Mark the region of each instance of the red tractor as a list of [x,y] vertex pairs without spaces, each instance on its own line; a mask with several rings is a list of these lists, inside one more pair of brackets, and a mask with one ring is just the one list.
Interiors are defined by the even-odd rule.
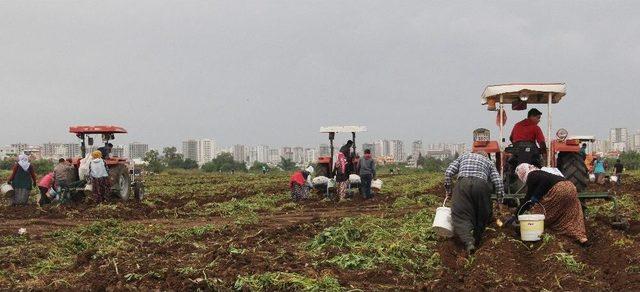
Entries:
[[[109,157],[104,160],[107,166],[112,187],[113,194],[119,198],[126,201],[130,198],[132,192],[137,200],[142,200],[145,194],[144,183],[142,177],[141,169],[136,169],[134,163],[128,159],[120,157]],[[80,166],[80,159],[87,157],[87,146],[93,149],[95,144],[93,135],[101,136],[102,141],[102,145],[106,147],[109,142],[115,138],[115,134],[124,134],[128,132],[123,128],[116,126],[76,126],[70,127],[69,132],[75,134],[81,141],[81,157],[70,158],[77,171]],[[76,190],[84,190],[86,181],[81,177],[79,182],[75,184]]]
[[316,172],[317,176],[323,176],[327,177],[331,176],[333,164],[333,158],[335,150],[334,145],[335,133],[352,133],[353,149],[353,153],[356,153],[356,133],[363,132],[367,131],[366,127],[358,126],[334,126],[332,127],[322,127],[320,130],[321,133],[329,133],[330,149],[330,156],[319,156],[317,163]]
[[[481,97],[483,105],[487,105],[489,111],[497,111],[496,121],[500,131],[499,141],[491,141],[490,131],[486,129],[478,129],[474,131],[473,151],[479,150],[495,156],[497,167],[504,178],[507,194],[513,193],[521,187],[514,172],[517,165],[524,162],[533,164],[537,162],[543,166],[558,168],[564,176],[575,184],[579,192],[585,190],[589,179],[588,172],[584,162],[584,158],[580,154],[580,139],[567,139],[569,133],[564,129],[557,130],[556,139],[551,140],[552,121],[551,116],[551,105],[560,102],[562,97],[566,95],[566,85],[562,83],[519,83],[487,86]],[[506,122],[506,116],[505,107],[509,105],[515,110],[525,110],[529,104],[547,104],[547,130],[546,137],[548,146],[546,153],[539,153],[539,149],[535,144],[522,146],[514,145],[507,145],[504,133],[504,126]]]

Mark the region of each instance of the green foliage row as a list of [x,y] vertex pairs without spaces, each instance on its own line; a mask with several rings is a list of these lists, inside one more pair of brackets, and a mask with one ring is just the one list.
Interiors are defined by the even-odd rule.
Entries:
[[431,227],[433,219],[433,210],[422,210],[416,213],[408,214],[400,218],[382,218],[370,216],[364,216],[343,219],[338,225],[327,228],[316,236],[307,245],[307,249],[321,259],[329,253],[337,255],[325,261],[346,269],[371,269],[383,265],[389,265],[399,271],[414,273],[417,277],[430,278],[440,266],[440,256],[435,250],[437,237]]
[[269,272],[261,274],[246,276],[238,276],[233,288],[239,291],[243,291],[247,290],[252,291],[337,291],[342,291],[344,290],[336,279],[328,276],[317,279],[310,278],[296,273],[274,272]]

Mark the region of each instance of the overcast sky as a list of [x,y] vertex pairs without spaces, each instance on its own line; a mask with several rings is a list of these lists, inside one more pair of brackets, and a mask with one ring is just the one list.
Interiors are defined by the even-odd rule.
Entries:
[[[496,135],[495,114],[480,106],[480,95],[487,84],[514,82],[567,82],[568,95],[554,110],[554,129],[564,127],[574,134],[593,134],[605,138],[610,127],[640,128],[640,100],[640,1],[239,1],[4,1],[0,2],[0,144],[74,141],[67,128],[76,124],[117,124],[129,129],[129,135],[117,142],[142,141],[156,146],[177,145],[186,138],[213,138],[220,144],[314,145],[327,139],[317,132],[321,126],[346,124],[365,125],[370,130],[359,142],[381,138],[406,140],[423,139],[424,143],[445,142],[470,142],[474,128],[487,127]],[[527,113],[508,112],[509,127]]]

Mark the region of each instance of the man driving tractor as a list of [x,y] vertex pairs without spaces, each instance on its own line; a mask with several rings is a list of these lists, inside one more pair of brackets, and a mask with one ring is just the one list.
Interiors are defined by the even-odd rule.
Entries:
[[538,167],[542,166],[541,154],[546,153],[547,146],[545,142],[545,138],[541,129],[538,125],[541,119],[542,112],[534,108],[529,110],[527,118],[515,124],[510,136],[510,140],[514,146],[519,149],[526,149],[528,148],[537,150],[538,151],[530,152],[532,156],[524,160],[530,160],[530,163]]

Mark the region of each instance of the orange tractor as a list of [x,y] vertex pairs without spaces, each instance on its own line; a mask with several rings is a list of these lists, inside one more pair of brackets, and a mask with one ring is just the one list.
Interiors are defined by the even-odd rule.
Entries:
[[[117,157],[109,157],[105,159],[112,187],[112,193],[122,200],[128,200],[132,193],[138,200],[142,200],[145,194],[145,190],[141,170],[135,168],[135,164],[131,161],[125,158]],[[81,141],[81,157],[75,157],[70,159],[78,172],[81,164],[81,159],[87,157],[87,146],[94,148],[94,135],[100,136],[105,147],[111,140],[115,139],[115,134],[124,134],[128,132],[123,128],[116,126],[76,126],[70,127],[69,132],[75,134]],[[79,180],[63,190],[63,192],[73,193],[86,190],[86,179],[79,177]]]
[[330,156],[319,156],[317,163],[317,170],[316,172],[317,176],[322,176],[329,177],[333,170],[333,158],[335,150],[334,145],[335,133],[351,133],[352,137],[353,145],[353,153],[356,153],[356,133],[363,132],[367,131],[366,127],[360,126],[335,126],[333,127],[322,127],[320,130],[321,133],[325,133],[329,135],[330,147]]
[[[589,179],[588,169],[585,163],[585,159],[580,153],[581,142],[594,142],[594,137],[584,136],[569,137],[566,129],[559,129],[556,133],[556,139],[551,140],[552,123],[551,116],[551,105],[559,102],[566,94],[566,85],[562,83],[519,83],[487,86],[481,96],[482,104],[487,106],[490,111],[497,111],[496,121],[499,128],[499,141],[491,140],[490,131],[486,129],[478,129],[473,132],[473,150],[485,152],[494,158],[498,169],[505,183],[505,194],[504,199],[518,202],[525,197],[524,186],[520,183],[515,174],[515,168],[520,163],[525,162],[529,163],[542,162],[544,166],[558,169],[564,177],[574,183],[579,193],[578,198],[582,200],[599,199],[612,200],[614,204],[613,209],[614,217],[611,224],[616,228],[624,229],[629,228],[629,224],[618,212],[615,189],[608,192],[585,192]],[[506,145],[504,130],[506,119],[505,106],[511,105],[513,110],[525,110],[529,104],[547,104],[547,128],[546,141],[547,149],[546,153],[540,153],[538,148],[534,145],[527,147],[517,147],[513,145]],[[536,160],[538,156],[546,159]]]
[[[588,172],[584,162],[584,158],[580,155],[580,139],[567,139],[569,133],[564,129],[557,130],[556,139],[551,140],[551,105],[559,102],[566,93],[566,85],[561,83],[524,83],[487,86],[482,96],[482,104],[487,105],[489,110],[497,112],[497,122],[500,132],[499,141],[490,141],[490,131],[486,129],[478,129],[474,131],[474,140],[473,149],[495,155],[497,166],[504,178],[507,193],[512,193],[516,189],[520,187],[514,173],[516,166],[521,163],[530,163],[541,162],[542,166],[557,168],[562,172],[565,177],[574,183],[579,191],[584,190],[589,182]],[[505,105],[510,105],[515,110],[525,110],[529,104],[547,104],[547,143],[547,153],[540,153],[535,144],[522,147],[511,145],[505,146],[506,142],[504,131],[506,119]],[[536,157],[545,157],[544,162]]]

